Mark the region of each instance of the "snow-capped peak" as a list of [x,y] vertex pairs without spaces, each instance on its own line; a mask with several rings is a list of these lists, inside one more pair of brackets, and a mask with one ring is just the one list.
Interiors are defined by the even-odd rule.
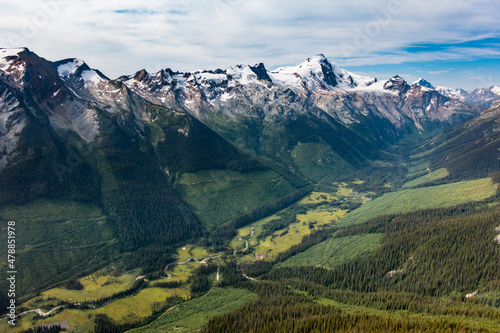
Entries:
[[447,97],[458,99],[458,100],[463,101],[468,97],[469,92],[466,91],[462,89],[451,88],[449,87],[437,86],[435,89],[441,94]]
[[500,95],[500,86],[494,86],[490,88],[493,93],[497,95]]
[[312,91],[319,90],[332,90],[337,84],[332,66],[328,61],[324,55],[317,55],[296,66],[282,67],[270,72],[269,75],[273,82],[273,83],[290,88],[301,90],[305,87]]
[[435,88],[431,83],[426,80],[422,78],[417,79],[419,80],[414,81],[411,85],[412,86],[419,86],[431,89],[435,89]]
[[500,100],[500,86],[493,85],[488,88],[482,88],[476,89],[472,91],[466,95],[465,102],[474,104],[486,107],[489,107],[496,103]]
[[27,49],[25,48],[0,48],[0,58],[3,58],[11,56],[15,56],[22,52],[27,51]]
[[238,66],[226,68],[226,72],[227,76],[225,77],[229,76],[234,80],[238,81],[239,83],[243,85],[247,84],[256,83],[258,82],[258,75],[247,65],[236,65]]
[[97,70],[92,69],[83,61],[79,59],[73,58],[71,59],[66,59],[55,63],[59,77],[66,82],[73,81],[76,83],[79,82],[83,82],[83,87],[87,88],[90,87],[95,87],[101,82],[110,80]]
[[300,89],[306,88],[312,91],[323,90],[350,90],[369,86],[378,80],[372,77],[366,77],[354,74],[343,69],[337,65],[330,63],[326,57],[322,54],[318,54],[308,59],[304,62],[297,66],[282,67],[270,72],[269,75],[273,83],[291,88]]

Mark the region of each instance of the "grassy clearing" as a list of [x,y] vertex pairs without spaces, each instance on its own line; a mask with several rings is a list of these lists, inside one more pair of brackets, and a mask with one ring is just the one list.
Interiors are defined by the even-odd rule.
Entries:
[[180,180],[182,198],[192,206],[200,219],[208,230],[212,230],[216,227],[225,223],[242,214],[247,213],[253,209],[272,202],[279,198],[291,193],[294,189],[283,177],[270,170],[262,170],[246,172],[237,172],[225,170],[210,170],[193,173],[184,173]]
[[185,287],[172,289],[158,288],[146,288],[142,290],[136,295],[120,299],[119,299],[100,308],[95,310],[93,313],[101,313],[105,314],[119,322],[123,321],[127,321],[127,322],[146,317],[152,314],[152,305],[156,302],[164,302],[167,297],[178,296],[187,299],[190,295],[188,287],[186,285]]
[[33,327],[32,322],[36,316],[36,314],[27,314],[23,316],[16,318],[16,324],[14,327],[8,323],[7,319],[1,319],[0,322],[0,332],[18,333],[23,332],[23,331]]
[[[336,182],[332,184],[336,187],[336,192],[312,192],[306,197],[300,200],[297,204],[316,204],[316,205],[332,203],[332,202],[344,199],[354,200],[360,202],[365,202],[369,200],[367,196],[373,195],[373,192],[369,192],[362,194],[356,192],[351,188],[347,187],[348,183],[338,183]],[[364,181],[356,181],[352,184],[362,184]]]
[[445,168],[440,168],[426,175],[404,183],[402,187],[404,188],[408,188],[427,183],[440,179],[447,177],[449,174],[448,170]]
[[297,215],[298,220],[303,224],[306,223],[313,223],[313,224],[317,223],[318,226],[324,225],[331,224],[345,216],[346,211],[341,209],[326,207],[320,207],[309,211],[305,214],[301,214]]
[[211,256],[207,250],[207,249],[193,245],[186,245],[177,249],[177,255],[178,261],[182,261],[186,260],[190,258],[194,258],[198,260],[200,260]]
[[[190,298],[189,285],[181,288],[170,289],[160,288],[145,288],[135,295],[116,300],[107,304],[102,307],[91,311],[85,310],[64,309],[47,318],[43,318],[37,317],[33,314],[24,315],[18,319],[19,327],[26,329],[45,324],[64,322],[70,326],[70,332],[92,332],[94,325],[94,318],[96,314],[102,313],[107,315],[118,322],[127,322],[146,317],[152,314],[152,307],[155,302],[164,302],[167,297],[178,296],[186,299]],[[0,332],[10,332],[10,330],[1,330],[6,327],[2,321],[0,327]],[[13,331],[14,332],[20,332],[21,330]]]
[[84,286],[84,290],[70,290],[63,288],[53,288],[42,293],[41,298],[54,297],[61,300],[68,301],[80,302],[98,299],[108,297],[114,294],[131,288],[136,279],[136,277],[140,275],[140,269],[136,269],[117,276],[105,269],[103,269],[89,276],[79,279],[80,283]]
[[55,313],[49,317],[45,318],[40,317],[34,313],[26,314],[20,317],[16,318],[16,326],[14,327],[8,325],[6,320],[0,320],[0,332],[19,333],[31,328],[43,325],[44,324],[52,324],[69,325],[69,332],[76,333],[82,333],[93,332],[94,324],[93,322],[84,311],[78,310],[69,310],[65,309]]
[[421,175],[428,171],[428,170],[430,163],[428,162],[425,162],[421,163],[413,163],[405,164],[405,168],[406,166],[408,170],[408,172],[406,176],[407,178],[416,176],[417,175]]
[[[156,280],[159,282],[175,282],[179,281],[183,282],[188,280],[187,279],[191,276],[192,272],[201,264],[199,264],[193,261],[188,262],[188,263],[180,265],[176,265],[171,269],[168,270],[168,273],[171,274],[171,278],[167,279]],[[156,281],[151,282],[154,284]]]
[[284,266],[314,266],[333,267],[348,261],[358,256],[364,255],[372,251],[380,244],[383,234],[364,234],[360,235],[349,236],[340,238],[332,238],[316,245],[303,252],[292,257],[283,263],[281,264]]
[[[292,223],[287,227],[276,231],[271,235],[262,240],[258,240],[257,237],[262,230],[262,225],[270,220],[278,218],[276,215],[260,220],[248,226],[238,229],[238,234],[230,244],[234,249],[239,251],[244,248],[245,242],[238,238],[248,239],[252,252],[262,254],[271,258],[277,254],[290,248],[291,246],[299,244],[304,236],[310,234],[313,230],[325,225],[330,225],[344,216],[346,211],[340,209],[329,207],[320,207],[309,211],[305,214],[298,214],[297,217],[298,222]],[[249,238],[252,226],[254,229],[254,235]]]
[[83,333],[92,332],[94,328],[93,315],[88,312],[80,310],[75,310],[65,309],[60,312],[49,318],[37,320],[36,325],[48,324],[61,323],[61,322],[69,324],[70,327],[69,332],[76,333]]
[[329,203],[339,198],[336,194],[325,192],[312,192],[310,195],[302,199],[297,203],[300,204],[314,204]]
[[[303,237],[311,233],[312,230],[336,223],[346,215],[347,211],[343,209],[337,208],[335,203],[355,201],[356,202],[365,202],[369,200],[365,195],[359,194],[347,187],[348,183],[334,183],[335,192],[313,192],[295,204],[284,210],[292,210],[302,205],[315,205],[315,208],[309,210],[304,214],[297,214],[297,222],[289,224],[287,227],[276,231],[271,235],[259,241],[258,237],[263,231],[263,225],[272,220],[281,218],[276,214],[257,221],[248,226],[243,227],[237,230],[238,234],[231,242],[231,247],[237,251],[242,251],[246,245],[244,240],[248,240],[250,248],[241,260],[253,260],[255,257],[255,253],[261,254],[268,258],[274,257],[277,253],[285,251],[291,247],[300,243]],[[253,228],[253,236],[250,235]]]
[[198,247],[194,247],[196,248],[192,248],[190,252],[193,258],[195,258],[199,260],[202,259],[209,257],[210,255],[206,249],[204,248]]
[[[184,282],[188,280],[192,273],[200,264],[194,261],[190,261],[183,264],[170,264],[169,266],[168,273],[171,274],[171,277],[157,280],[151,282],[152,287],[153,286],[158,283],[163,282],[175,282],[179,281]],[[177,249],[177,262],[183,262],[191,258],[193,258],[200,261],[200,260],[214,256],[211,254],[204,248],[189,244],[184,246]]]
[[177,255],[178,261],[183,261],[188,259],[192,257],[192,255],[190,252],[192,245],[187,245],[177,249]]
[[427,209],[453,206],[464,203],[483,200],[497,193],[494,185],[490,177],[478,180],[466,181],[436,186],[421,188],[400,190],[396,192],[387,193],[373,200],[368,202],[346,215],[343,219],[338,222],[338,225],[346,225],[363,222],[380,215],[407,212],[422,209]]
[[333,151],[329,145],[325,143],[301,143],[296,146],[291,153],[292,158],[294,163],[298,168],[300,172],[310,179],[316,182],[320,182],[323,180],[334,180],[340,177],[351,173],[355,171],[355,168],[347,162],[339,155]]
[[223,314],[243,305],[257,298],[255,294],[247,290],[230,288],[225,289],[219,288],[213,288],[209,293],[203,296],[178,305],[168,311],[155,321],[147,326],[130,331],[134,333],[143,332],[192,332],[196,331],[216,315]]
[[[0,209],[0,220],[5,221],[12,220],[16,222],[17,270],[23,272],[19,277],[17,286],[21,295],[26,295],[53,285],[82,273],[95,271],[103,266],[112,258],[117,256],[116,241],[113,237],[111,227],[103,213],[96,206],[73,202],[39,200],[33,203],[23,206],[5,206]],[[5,245],[5,234],[3,231],[0,235],[0,245]],[[0,262],[0,269],[6,264],[6,257],[1,257]],[[1,222],[2,228],[7,224]]]

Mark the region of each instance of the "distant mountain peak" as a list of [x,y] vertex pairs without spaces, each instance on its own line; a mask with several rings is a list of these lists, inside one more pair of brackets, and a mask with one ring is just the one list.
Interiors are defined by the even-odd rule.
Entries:
[[490,87],[490,89],[494,94],[499,95],[500,95],[500,86],[495,85],[495,86]]
[[58,74],[60,78],[65,79],[69,78],[72,76],[76,76],[80,74],[84,70],[91,70],[84,61],[76,58],[69,58],[56,62],[55,65],[56,65]]
[[150,75],[145,69],[141,69],[134,75],[134,79],[137,79],[135,80],[140,81],[149,80],[150,76]]
[[466,95],[464,101],[468,103],[479,105],[485,107],[489,107],[495,104],[500,101],[500,86],[494,85],[487,88],[482,88],[476,89],[472,91]]
[[325,55],[323,54],[317,54],[312,57],[307,59],[308,62],[329,62]]
[[398,91],[403,93],[407,91],[410,87],[406,81],[401,77],[399,75],[395,75],[386,82],[383,87],[386,90]]
[[4,58],[5,57],[19,55],[19,54],[24,52],[28,53],[31,52],[28,48],[24,47],[19,47],[21,48],[0,48],[0,58]]
[[259,63],[254,66],[249,66],[252,71],[256,74],[259,79],[267,81],[272,82],[272,81],[268,74],[264,64],[263,63]]
[[0,70],[15,69],[22,72],[25,68],[23,59],[28,58],[33,53],[27,48],[23,47],[21,48],[0,48]]
[[349,72],[335,64],[330,62],[323,54],[318,54],[295,66],[281,67],[268,73],[274,83],[282,86],[291,88],[295,90],[302,90],[306,89],[310,91],[315,91],[322,90],[326,91],[341,90],[351,90],[360,87],[367,87],[377,82],[377,78],[362,76]]
[[414,81],[411,85],[412,86],[419,86],[431,89],[435,89],[435,87],[428,81],[422,78],[417,79],[419,80]]

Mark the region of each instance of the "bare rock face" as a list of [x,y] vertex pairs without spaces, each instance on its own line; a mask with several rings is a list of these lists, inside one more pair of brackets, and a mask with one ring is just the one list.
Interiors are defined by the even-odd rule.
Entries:
[[383,88],[387,90],[396,91],[402,93],[404,93],[408,91],[409,87],[408,83],[402,78],[398,75],[396,75],[390,79],[384,84]]

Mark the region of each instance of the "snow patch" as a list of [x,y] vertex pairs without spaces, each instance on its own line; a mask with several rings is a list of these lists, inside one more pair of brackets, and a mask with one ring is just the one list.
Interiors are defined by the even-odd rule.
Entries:
[[26,50],[23,48],[3,48],[1,49],[0,50],[0,57],[2,58],[10,56],[14,56]]
[[12,49],[0,49],[0,68],[1,70],[5,69],[8,65],[10,61],[7,61],[5,58],[12,56],[16,56],[20,53],[24,51],[24,49],[20,48],[14,48]]
[[227,74],[232,76],[234,80],[239,82],[239,83],[243,85],[252,84],[261,84],[258,79],[257,75],[255,73],[249,66],[245,65],[239,65],[235,67],[229,67],[226,71]]
[[74,90],[69,87],[67,88],[77,97],[81,99],[81,98]]
[[197,80],[198,81],[202,82],[207,81],[211,81],[217,84],[221,84],[224,80],[227,80],[227,76],[223,74],[217,74],[206,72],[202,73],[193,73],[193,74]]
[[500,95],[500,86],[493,86],[491,89],[492,92],[497,95]]
[[80,66],[84,64],[83,60],[75,59],[73,60],[60,66],[59,65],[57,69],[59,77],[63,78],[67,78],[71,75],[74,75],[77,70]]
[[81,73],[81,76],[84,81],[86,86],[96,87],[99,83],[103,81],[103,80],[96,71],[92,70],[86,70]]
[[467,96],[468,92],[464,90],[460,89],[456,89],[448,87],[437,86],[436,89],[439,93],[443,95],[448,97],[457,99],[461,101],[465,100]]
[[423,88],[425,88],[429,90],[435,90],[435,88],[431,83],[426,80],[422,78],[417,79],[419,80],[414,81],[411,85],[412,86],[419,86]]
[[183,91],[184,93],[186,90],[186,80],[181,74],[177,74],[172,77],[172,78],[175,82],[176,80],[176,89],[179,89]]
[[234,94],[230,94],[226,92],[224,92],[220,97],[220,101],[221,101],[225,102],[230,100],[234,98],[235,96]]
[[323,75],[320,61],[322,60],[321,56],[316,56],[309,59],[297,66],[282,67],[268,73],[269,77],[271,78],[273,83],[289,88],[302,90],[305,85],[312,90],[316,90],[321,87],[319,85]]
[[0,62],[7,63],[7,62],[4,58],[11,56],[16,56],[23,51],[25,50],[23,49],[0,49]]
[[354,88],[348,89],[348,91],[361,92],[377,93],[390,94],[396,94],[398,93],[390,90],[388,90],[384,89],[384,85],[387,80],[383,81],[381,81],[375,82],[369,85],[360,85]]
[[372,77],[358,75],[348,71],[342,68],[335,65],[332,65],[337,78],[338,88],[348,90],[355,90],[367,88],[371,87],[379,83],[376,78]]

